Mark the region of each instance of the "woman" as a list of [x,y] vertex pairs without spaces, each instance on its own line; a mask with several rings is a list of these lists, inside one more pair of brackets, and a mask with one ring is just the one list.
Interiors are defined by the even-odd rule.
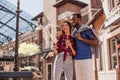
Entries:
[[67,21],[65,21],[63,22],[61,28],[62,26],[62,33],[60,37],[59,39],[58,37],[58,40],[54,47],[54,51],[56,55],[55,61],[54,64],[54,73],[53,71],[54,75],[53,73],[54,77],[53,75],[53,80],[60,80],[62,69],[64,72],[65,76],[65,80],[73,80],[73,65],[72,56],[74,56],[76,54],[75,49],[75,45],[74,41],[75,42],[71,35],[71,24]]

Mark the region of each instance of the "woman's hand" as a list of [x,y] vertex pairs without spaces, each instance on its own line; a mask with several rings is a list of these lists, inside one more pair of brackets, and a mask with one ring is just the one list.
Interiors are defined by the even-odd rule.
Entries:
[[67,40],[65,41],[66,43],[66,48],[70,47],[71,50],[74,56],[76,55],[76,51],[74,50],[70,41],[71,40]]
[[68,39],[65,40],[66,45],[66,49],[67,48],[72,46],[70,40]]

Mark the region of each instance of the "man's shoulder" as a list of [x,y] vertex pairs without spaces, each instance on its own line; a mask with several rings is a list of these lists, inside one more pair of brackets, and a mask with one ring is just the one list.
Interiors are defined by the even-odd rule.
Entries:
[[79,27],[78,32],[87,31],[85,30],[90,30],[91,28],[87,25],[82,24],[80,28]]
[[85,24],[81,24],[81,28],[91,28],[91,27]]

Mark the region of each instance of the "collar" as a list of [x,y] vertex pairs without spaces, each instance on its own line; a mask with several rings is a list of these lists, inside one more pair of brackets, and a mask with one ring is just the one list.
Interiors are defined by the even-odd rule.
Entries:
[[86,30],[91,29],[91,27],[86,25],[82,24],[80,28],[79,26],[79,30],[78,28],[77,32],[81,32]]

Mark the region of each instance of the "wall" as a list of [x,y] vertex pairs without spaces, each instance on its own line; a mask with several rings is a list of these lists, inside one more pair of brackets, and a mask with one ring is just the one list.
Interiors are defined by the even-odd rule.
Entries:
[[[50,24],[50,26],[45,27],[49,30],[50,27],[52,39],[55,40],[56,40],[56,36],[55,38],[56,34],[56,8],[52,6],[55,4],[56,0],[44,0],[43,3],[43,12],[48,20],[48,21]],[[49,42],[48,40],[50,40],[49,35],[46,33],[45,33],[43,37],[44,37],[44,36],[49,38],[44,38],[45,40]],[[45,30],[43,31],[46,32]],[[52,42],[51,43],[52,45]],[[47,45],[46,44],[46,46],[47,46]]]
[[[108,6],[108,0],[101,0],[104,2],[102,2],[105,14],[106,19],[104,23],[105,23],[104,27],[102,31],[102,36],[101,34],[100,38],[103,42],[102,47],[102,51],[101,55],[102,53],[103,65],[103,71],[100,71],[99,74],[99,79],[102,80],[117,80],[116,77],[117,79],[116,74],[116,69],[114,69],[110,70],[109,67],[110,62],[109,57],[109,52],[110,54],[109,50],[109,46],[108,39],[109,39],[116,35],[120,33],[120,31],[119,33],[120,27],[114,27],[120,25],[120,23],[116,23],[120,21],[119,20],[115,20],[116,17],[116,19],[119,18],[118,14],[119,13],[114,13],[114,11],[118,12],[116,11],[120,8],[115,7],[117,8],[113,9],[115,10],[110,12],[109,13]],[[109,18],[111,19],[108,19]]]

